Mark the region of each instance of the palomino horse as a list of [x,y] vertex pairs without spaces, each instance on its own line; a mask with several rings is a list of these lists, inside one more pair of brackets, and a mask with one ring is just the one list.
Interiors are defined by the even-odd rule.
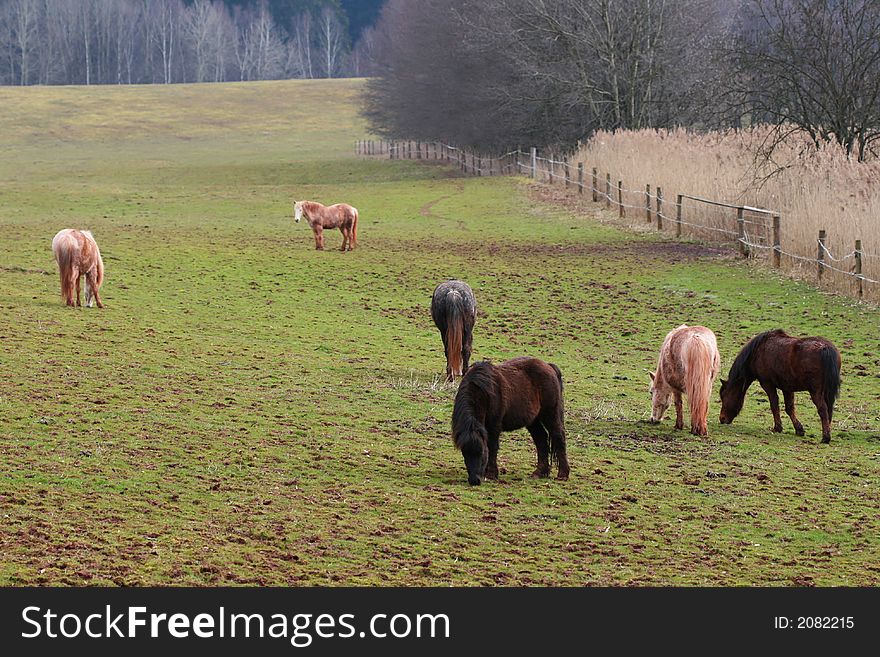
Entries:
[[357,245],[357,234],[358,210],[350,205],[342,203],[329,206],[325,206],[317,202],[305,201],[299,201],[294,203],[294,214],[296,223],[304,216],[314,233],[316,250],[324,250],[324,244],[323,229],[339,228],[343,236],[342,251],[351,250]]
[[531,476],[543,478],[550,477],[550,458],[557,462],[557,479],[567,480],[570,470],[567,458],[563,410],[563,384],[559,367],[535,358],[520,357],[495,365],[485,361],[476,363],[468,369],[461,381],[454,403],[452,422],[453,441],[464,457],[470,485],[479,485],[482,478],[498,479],[497,457],[500,433],[526,427],[533,438],[537,453],[537,467]]
[[[86,276],[86,305],[91,308],[93,296],[99,308],[104,308],[98,292],[104,280],[104,267],[100,252],[95,240],[90,231],[71,229],[63,229],[57,233],[53,239],[52,246],[54,256],[59,268],[61,284],[61,295],[68,306],[80,306],[80,276]],[[74,289],[76,294],[74,305]]]
[[721,384],[721,423],[729,424],[741,411],[747,389],[756,378],[768,396],[774,420],[773,432],[782,432],[777,389],[782,389],[786,410],[798,436],[804,436],[804,428],[795,415],[794,391],[808,391],[821,419],[824,444],[831,441],[830,425],[835,401],[839,392],[841,360],[839,350],[828,340],[821,337],[798,338],[787,335],[781,328],[756,335],[741,350],[730,369],[728,379]]
[[691,433],[700,436],[708,436],[707,419],[709,401],[714,381],[720,369],[720,358],[714,333],[706,327],[682,325],[667,334],[661,348],[656,372],[651,374],[652,413],[651,422],[660,422],[670,402],[670,395],[674,400],[676,415],[675,429],[683,429],[682,394],[687,394],[691,418]]
[[452,382],[456,376],[460,376],[467,370],[472,350],[472,332],[475,321],[476,303],[473,291],[465,282],[457,280],[451,280],[440,284],[436,287],[432,296],[431,309],[432,319],[440,332],[447,361],[446,375],[447,381]]

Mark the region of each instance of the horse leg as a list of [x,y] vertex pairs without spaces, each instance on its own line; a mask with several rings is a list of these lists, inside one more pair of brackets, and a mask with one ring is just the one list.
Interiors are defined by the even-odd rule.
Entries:
[[771,411],[773,415],[774,425],[771,431],[779,433],[783,431],[779,407],[779,400],[777,391],[775,387],[769,384],[763,382],[759,382],[761,386],[768,396],[770,404]]
[[466,372],[469,366],[469,362],[472,352],[472,327],[465,326],[462,344],[462,372]]
[[485,478],[494,480],[498,480],[498,474],[497,456],[499,448],[500,438],[500,430],[487,427],[488,441],[487,440],[488,452],[488,460],[486,469]]
[[454,382],[454,377],[449,361],[449,357],[447,336],[445,331],[441,331],[441,335],[443,343],[444,349],[444,354],[447,362],[446,369],[446,382]]
[[345,253],[347,249],[347,245],[349,238],[349,233],[347,229],[343,227],[339,227],[343,237],[341,251]]
[[674,427],[675,430],[683,430],[683,405],[681,392],[674,390],[673,392],[673,396],[676,413],[676,421]]
[[96,276],[95,272],[91,272],[86,275],[86,282],[98,308],[104,308],[104,306],[100,299],[97,283]]
[[784,398],[785,410],[792,422],[797,436],[804,436],[804,430],[803,426],[796,416],[795,412],[794,393],[790,391],[783,391]]
[[323,241],[323,230],[319,225],[313,228],[315,239],[315,246],[316,250],[323,250],[324,246]]
[[538,464],[531,477],[540,478],[548,478],[550,473],[549,454],[549,437],[547,432],[539,421],[535,420],[527,429],[531,435],[536,448]]
[[79,307],[81,306],[81,277],[80,272],[76,271],[75,283],[76,295],[76,306]]
[[831,417],[823,395],[817,390],[810,392],[812,400],[818,411],[822,425],[822,433],[823,437],[821,442],[826,444],[830,443],[831,437],[830,425]]
[[551,452],[557,463],[557,480],[568,480],[570,472],[570,467],[567,458],[566,439],[563,421],[560,412],[560,416],[549,428],[549,433],[551,448]]

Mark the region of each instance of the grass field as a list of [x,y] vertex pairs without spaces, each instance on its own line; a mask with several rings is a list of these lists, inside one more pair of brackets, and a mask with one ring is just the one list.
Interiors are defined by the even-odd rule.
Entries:
[[[880,585],[880,313],[743,264],[726,252],[618,230],[598,207],[558,207],[524,180],[469,178],[438,165],[354,158],[351,145],[366,132],[357,114],[358,81],[156,87],[0,89],[0,531],[0,584],[123,585],[273,584],[278,585]],[[725,372],[739,347],[756,332],[775,327],[832,338],[842,351],[844,382],[830,446],[820,445],[819,419],[805,394],[797,395],[807,435],[772,434],[767,399],[756,385],[734,425],[720,427],[713,398],[708,440],[649,423],[648,376],[665,333],[682,322],[706,324],[717,332]],[[454,387],[437,382],[445,366],[441,343],[428,313],[431,289],[447,276],[469,280],[479,300],[473,356],[498,360],[528,353],[557,363],[564,373],[571,481],[532,480],[534,449],[525,431],[501,436],[501,482],[468,488],[463,462],[448,438]],[[63,307],[49,243],[58,228],[92,228],[106,260],[105,311]],[[291,221],[291,200],[347,201],[360,208],[359,250],[315,252],[309,228]]]

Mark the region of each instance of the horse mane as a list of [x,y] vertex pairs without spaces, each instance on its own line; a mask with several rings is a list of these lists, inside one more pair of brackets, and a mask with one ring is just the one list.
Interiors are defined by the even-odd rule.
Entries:
[[488,361],[481,361],[471,366],[461,380],[458,392],[455,398],[452,419],[453,437],[456,447],[461,450],[469,444],[479,442],[475,434],[479,429],[484,429],[484,425],[476,416],[474,412],[475,406],[486,406],[494,388],[493,371],[494,366]]
[[732,385],[744,385],[746,382],[751,383],[755,378],[751,370],[749,363],[756,350],[771,336],[784,337],[788,337],[783,329],[775,329],[763,332],[754,337],[744,346],[736,357],[729,371],[728,379],[728,383]]

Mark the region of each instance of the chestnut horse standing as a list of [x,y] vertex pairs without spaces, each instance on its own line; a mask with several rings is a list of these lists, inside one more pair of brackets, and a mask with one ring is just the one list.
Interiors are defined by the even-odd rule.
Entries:
[[324,246],[323,230],[337,228],[341,231],[343,238],[341,251],[352,250],[357,245],[357,234],[358,210],[350,205],[342,203],[329,206],[325,206],[317,202],[305,201],[299,201],[294,203],[294,211],[295,221],[299,222],[304,215],[307,222],[314,232],[316,249],[323,250]]
[[454,403],[452,422],[453,441],[464,457],[470,485],[479,485],[482,478],[498,479],[497,455],[501,432],[526,427],[533,439],[537,452],[537,466],[532,477],[549,478],[551,457],[557,462],[557,479],[568,479],[570,470],[567,458],[563,410],[563,386],[561,373],[558,367],[535,358],[519,357],[497,365],[484,361],[475,364],[468,369],[461,381]]
[[[53,253],[59,268],[61,284],[61,295],[68,306],[81,306],[80,276],[86,276],[86,305],[91,308],[93,296],[99,308],[104,308],[98,292],[104,280],[104,266],[98,246],[90,231],[71,229],[63,229],[56,234],[52,242]],[[74,305],[74,289],[76,294]]]
[[777,388],[783,391],[785,407],[798,436],[804,436],[804,428],[795,415],[794,392],[808,390],[822,422],[822,443],[830,443],[831,437],[830,427],[834,404],[839,392],[841,360],[840,353],[832,342],[822,337],[793,338],[780,328],[754,336],[740,351],[729,371],[728,380],[722,380],[720,389],[722,406],[720,422],[728,425],[741,411],[747,389],[756,378],[768,396],[774,420],[773,432],[782,432]]
[[451,280],[440,284],[436,287],[432,296],[431,309],[432,319],[440,332],[447,361],[446,380],[451,383],[456,376],[461,376],[468,369],[469,361],[472,351],[472,334],[476,312],[476,303],[473,291],[465,282],[457,280]]
[[720,358],[714,333],[709,329],[702,326],[681,325],[668,333],[662,345],[656,372],[651,374],[652,412],[651,422],[660,422],[672,396],[674,400],[676,415],[675,429],[683,429],[682,404],[682,393],[687,395],[691,418],[691,433],[700,436],[708,436],[707,419],[709,401],[714,381],[720,369]]

